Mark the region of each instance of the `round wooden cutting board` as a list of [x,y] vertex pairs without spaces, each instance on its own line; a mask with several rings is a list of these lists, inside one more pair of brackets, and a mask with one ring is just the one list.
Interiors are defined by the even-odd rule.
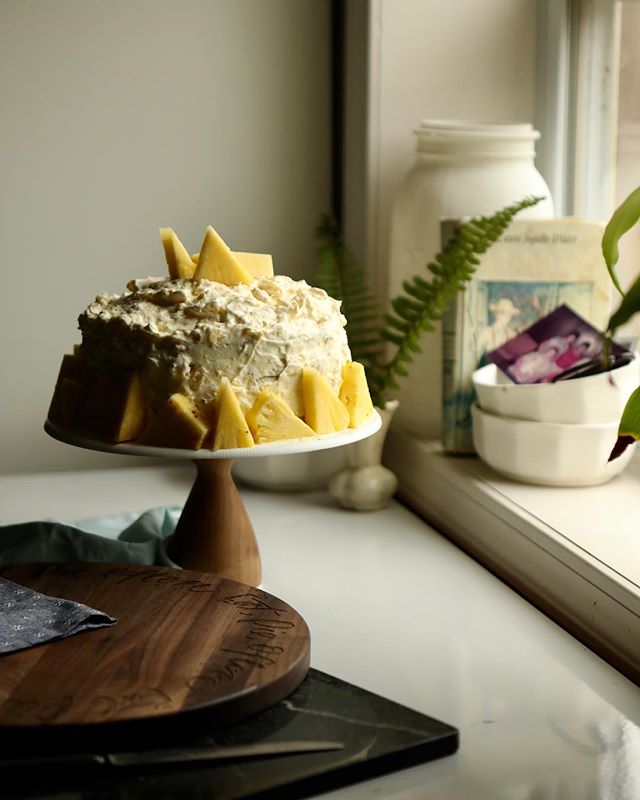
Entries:
[[204,720],[209,727],[236,721],[282,700],[302,682],[309,668],[310,649],[309,630],[304,620],[290,605],[257,588],[208,574],[158,567],[116,564],[41,564],[16,566],[4,571],[2,576],[48,595],[79,601],[118,619],[117,625],[85,632],[22,651],[0,656],[0,742],[15,742],[22,734],[58,742],[68,734],[87,743],[96,733],[119,737],[133,730],[158,731],[164,726],[176,730],[183,722],[190,728],[196,720]]

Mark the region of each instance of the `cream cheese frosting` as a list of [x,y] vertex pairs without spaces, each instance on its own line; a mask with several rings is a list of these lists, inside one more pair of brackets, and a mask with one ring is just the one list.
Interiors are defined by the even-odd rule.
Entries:
[[229,286],[209,280],[147,278],[131,280],[124,295],[100,294],[78,318],[87,360],[96,372],[111,374],[130,371],[139,372],[150,408],[159,409],[172,393],[181,392],[204,409],[215,401],[222,377],[228,378],[242,406],[248,409],[262,388],[269,388],[281,396],[299,416],[303,411],[300,376],[303,366],[314,367],[325,376],[334,390],[339,391],[343,365],[351,359],[345,329],[346,320],[340,312],[340,304],[323,290],[285,276],[255,279],[252,283]]

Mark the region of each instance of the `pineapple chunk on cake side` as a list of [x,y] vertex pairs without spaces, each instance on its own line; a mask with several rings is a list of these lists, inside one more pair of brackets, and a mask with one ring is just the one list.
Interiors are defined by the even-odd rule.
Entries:
[[196,450],[200,449],[210,429],[209,424],[204,420],[196,406],[189,398],[179,393],[172,394],[165,404],[152,419],[137,439],[136,444],[164,447]]
[[111,442],[118,443],[136,439],[143,429],[146,421],[146,412],[143,391],[140,379],[136,372],[117,379],[101,375],[93,378],[89,384],[86,395],[77,412],[76,416],[79,427]]
[[195,266],[190,255],[172,228],[168,227],[159,227],[161,240],[164,250],[170,278],[173,280],[178,279],[188,279],[192,278],[195,270]]
[[370,395],[364,367],[361,363],[354,361],[346,363],[342,371],[342,383],[339,393],[339,397],[349,414],[349,427],[355,428],[362,424],[374,411],[374,407]]
[[122,387],[121,404],[118,410],[112,435],[116,442],[122,442],[134,440],[141,434],[146,422],[146,407],[142,383],[138,374],[134,372]]
[[241,264],[212,226],[207,227],[199,255],[198,263],[193,274],[193,280],[207,279],[231,286],[241,283],[248,284],[252,283],[253,279],[249,273]]
[[54,423],[66,428],[74,424],[78,409],[87,392],[88,387],[86,381],[86,363],[80,351],[74,347],[74,353],[64,355],[62,360],[48,412],[48,418]]
[[85,382],[73,378],[61,377],[56,384],[48,414],[48,420],[64,428],[71,428],[75,426],[81,405],[86,396],[88,387]]
[[248,412],[246,417],[249,428],[256,443],[272,442],[285,439],[296,439],[315,435],[313,429],[297,416],[286,402],[281,397],[266,389],[261,390],[252,407]]
[[316,433],[323,434],[339,432],[349,427],[350,423],[350,414],[338,396],[333,390],[325,376],[313,367],[304,367],[302,371],[302,391],[305,421]]
[[212,450],[253,447],[255,443],[244,416],[239,402],[232,388],[228,378],[222,378],[218,398],[217,419]]

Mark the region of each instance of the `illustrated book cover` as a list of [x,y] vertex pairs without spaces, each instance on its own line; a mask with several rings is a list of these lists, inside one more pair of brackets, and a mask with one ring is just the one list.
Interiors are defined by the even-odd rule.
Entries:
[[[567,306],[600,331],[606,328],[611,306],[611,282],[600,250],[604,224],[568,217],[550,219],[514,220],[500,239],[487,250],[465,290],[459,293],[443,317],[443,445],[446,453],[473,454],[471,408],[475,398],[472,380],[472,372],[486,362],[486,356],[562,305]],[[443,244],[447,243],[462,220],[446,219],[440,224]]]

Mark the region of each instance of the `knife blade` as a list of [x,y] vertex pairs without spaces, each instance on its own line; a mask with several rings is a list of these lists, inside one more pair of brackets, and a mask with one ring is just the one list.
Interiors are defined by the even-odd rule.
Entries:
[[268,742],[234,745],[218,745],[185,747],[147,751],[97,754],[86,754],[35,756],[0,760],[0,772],[45,769],[82,769],[100,767],[128,767],[201,762],[251,758],[258,758],[338,750],[345,748],[343,742],[330,740],[289,740],[291,741]]
[[105,760],[113,766],[136,766],[171,763],[183,763],[240,758],[268,757],[279,755],[337,750],[344,748],[343,742],[320,740],[269,742],[247,744],[203,747],[167,749],[151,751],[106,754]]

